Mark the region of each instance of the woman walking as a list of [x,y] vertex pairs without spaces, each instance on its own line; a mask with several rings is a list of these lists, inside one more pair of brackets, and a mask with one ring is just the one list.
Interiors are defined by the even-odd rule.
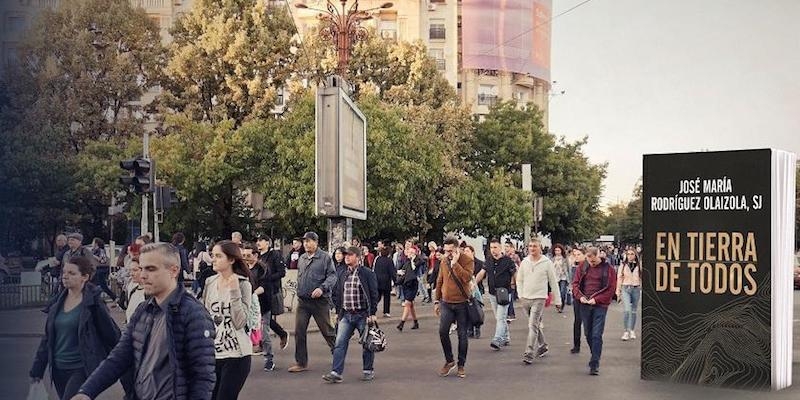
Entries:
[[390,257],[391,247],[383,247],[374,262],[374,270],[377,279],[379,299],[383,298],[383,316],[387,318],[391,316],[390,312],[391,296],[392,282],[396,280],[397,271],[391,258]]
[[424,266],[424,261],[418,257],[418,251],[416,247],[409,247],[405,252],[407,258],[401,269],[397,271],[397,282],[401,285],[403,296],[403,311],[401,319],[397,329],[402,332],[406,320],[410,318],[414,321],[411,329],[419,329],[419,326],[414,305],[414,300],[417,294],[419,287],[419,283],[417,275],[417,269]]
[[[555,244],[553,248],[553,261],[554,270],[559,287],[562,305],[572,305],[572,296],[569,294],[567,289],[569,281],[569,271],[570,267],[563,245],[559,244]],[[563,312],[564,307],[558,309],[559,314]]]
[[638,305],[641,294],[641,266],[637,254],[632,248],[626,251],[625,258],[618,270],[617,277],[619,283],[616,290],[617,298],[622,300],[624,311],[623,325],[624,332],[621,338],[624,341],[636,339],[635,329]]
[[[85,257],[72,257],[63,265],[61,277],[64,288],[49,305],[44,336],[41,340],[30,374],[33,382],[39,382],[43,377],[46,368],[50,366],[50,375],[60,399],[71,399],[90,374],[97,368],[116,344],[120,336],[120,331],[100,298],[101,290],[90,282],[94,271],[93,261]],[[124,387],[126,393],[132,393],[132,382],[125,380]]]
[[236,400],[250,372],[253,348],[248,330],[257,328],[247,326],[251,301],[252,287],[249,271],[243,260],[239,245],[229,240],[224,240],[216,244],[212,249],[213,269],[217,274],[207,279],[203,295],[203,302],[211,316],[216,328],[215,346],[216,366],[216,381],[212,394],[212,400]]

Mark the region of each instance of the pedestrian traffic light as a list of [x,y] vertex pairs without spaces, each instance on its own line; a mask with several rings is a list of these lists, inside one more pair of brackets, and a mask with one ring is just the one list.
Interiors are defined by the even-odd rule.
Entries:
[[178,204],[177,192],[175,188],[162,186],[158,186],[155,191],[156,197],[156,210],[162,211],[170,208]]
[[152,178],[152,170],[153,170],[151,161],[138,156],[137,158],[124,160],[120,161],[120,167],[125,170],[129,171],[129,175],[120,177],[120,183],[128,187],[132,187],[135,193],[146,193],[151,192]]

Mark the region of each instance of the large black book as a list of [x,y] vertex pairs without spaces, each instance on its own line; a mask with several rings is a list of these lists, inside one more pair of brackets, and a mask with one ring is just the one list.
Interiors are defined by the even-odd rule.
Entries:
[[645,379],[754,390],[778,390],[791,385],[792,367],[793,270],[796,155],[782,151],[766,149],[762,150],[645,155],[643,166],[643,268],[641,377]]

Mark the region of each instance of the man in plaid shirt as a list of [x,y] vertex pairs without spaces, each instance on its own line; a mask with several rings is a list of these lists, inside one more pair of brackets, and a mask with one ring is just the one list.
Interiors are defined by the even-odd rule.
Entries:
[[[338,271],[337,284],[332,294],[332,298],[338,315],[338,328],[333,355],[332,371],[322,377],[327,383],[341,383],[345,360],[350,340],[356,329],[362,337],[368,328],[368,324],[376,322],[377,304],[379,300],[376,274],[372,270],[359,264],[361,257],[361,250],[357,247],[348,247],[345,252],[345,263],[347,267]],[[364,349],[362,358],[363,362],[362,381],[370,381],[374,379],[374,352]]]

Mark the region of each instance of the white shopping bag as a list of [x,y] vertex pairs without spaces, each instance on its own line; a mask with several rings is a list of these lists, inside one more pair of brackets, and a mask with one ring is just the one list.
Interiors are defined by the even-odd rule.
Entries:
[[26,400],[49,400],[49,395],[45,386],[43,382],[39,381],[30,385],[30,388]]

